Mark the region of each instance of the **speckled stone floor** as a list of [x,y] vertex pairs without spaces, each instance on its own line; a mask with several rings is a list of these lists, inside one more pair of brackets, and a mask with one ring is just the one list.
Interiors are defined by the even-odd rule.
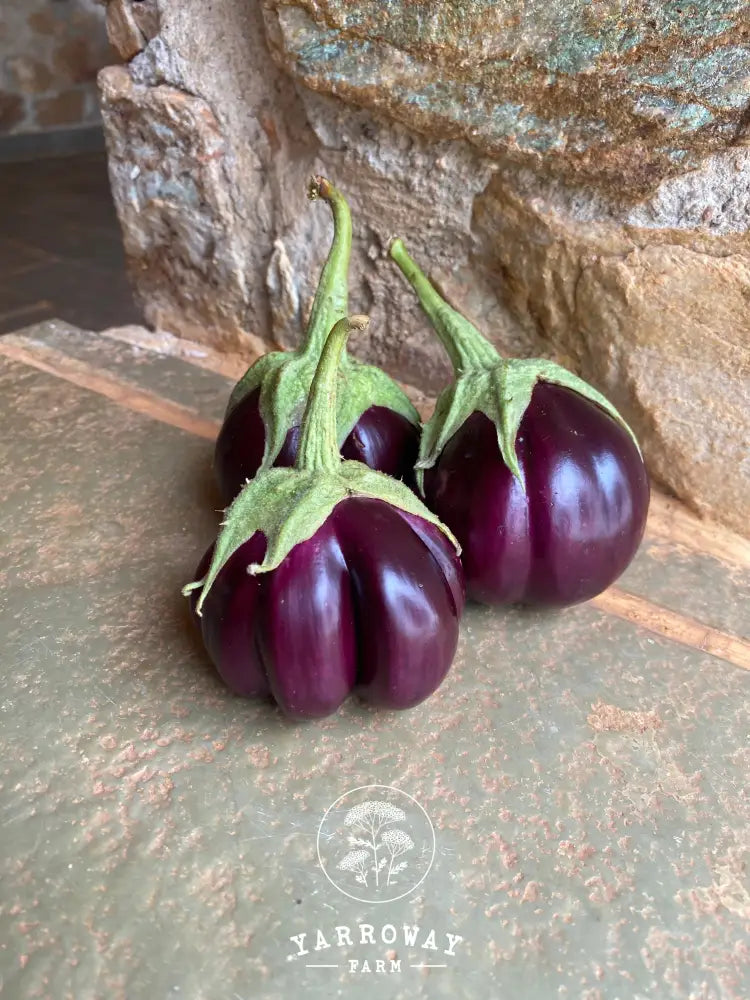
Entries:
[[[750,805],[748,798],[750,674],[750,545],[656,495],[642,552],[619,585],[589,604],[553,614],[468,608],[455,667],[434,698],[407,714],[377,714],[353,701],[324,723],[286,723],[271,707],[231,697],[213,674],[191,629],[179,591],[218,526],[217,502],[210,476],[211,445],[236,367],[201,348],[131,328],[97,337],[56,321],[0,338],[4,477],[0,493],[2,680],[0,702],[0,993],[3,998],[248,1000],[303,997],[641,1000],[739,1000],[750,996]],[[394,888],[360,884],[342,859],[351,848],[353,805],[385,801],[410,845]]]

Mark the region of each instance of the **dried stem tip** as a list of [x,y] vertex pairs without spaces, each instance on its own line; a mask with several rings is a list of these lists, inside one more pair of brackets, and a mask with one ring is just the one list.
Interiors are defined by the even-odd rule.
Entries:
[[308,188],[308,198],[312,201],[322,197],[325,200],[329,200],[331,196],[333,186],[328,179],[320,175],[314,175],[311,179]]

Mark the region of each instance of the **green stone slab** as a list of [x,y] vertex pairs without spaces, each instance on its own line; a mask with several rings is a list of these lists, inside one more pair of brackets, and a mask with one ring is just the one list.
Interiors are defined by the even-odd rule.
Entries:
[[[15,362],[0,361],[5,476],[0,494],[0,535],[5,555],[0,606],[3,684],[0,699],[0,984],[9,997],[325,998],[500,997],[742,998],[748,995],[747,784],[750,674],[584,606],[554,614],[468,608],[456,664],[436,696],[409,713],[376,713],[352,700],[335,718],[304,726],[284,721],[273,708],[229,696],[204,659],[178,592],[216,527],[208,468],[210,444]],[[374,783],[398,787],[418,800],[435,827],[435,861],[420,887],[401,900],[380,904],[351,900],[327,880],[317,860],[316,838],[324,813],[345,791]],[[360,923],[434,930],[438,952],[416,946],[357,943]],[[337,925],[350,927],[354,944],[313,951],[318,929],[330,945]],[[361,973],[362,961],[390,963],[392,948],[401,972]],[[447,933],[460,936],[453,957],[443,955]],[[308,956],[290,939],[305,933]],[[427,960],[447,968],[412,969]]]
[[744,637],[750,637],[750,570],[737,565],[728,564],[710,555],[701,553],[656,536],[646,536],[635,559],[616,584],[621,588],[719,629]]
[[222,420],[234,382],[208,369],[187,363],[183,360],[88,331],[84,331],[59,320],[52,320],[18,331],[17,335],[35,344],[50,348],[97,368],[103,368],[122,380],[167,399],[201,412],[206,418]]

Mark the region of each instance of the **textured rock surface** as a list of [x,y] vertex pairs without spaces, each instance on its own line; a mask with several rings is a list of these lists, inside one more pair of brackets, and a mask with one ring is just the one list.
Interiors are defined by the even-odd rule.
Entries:
[[[206,328],[231,332],[244,313],[249,293],[240,249],[239,222],[233,211],[225,168],[225,140],[209,104],[168,85],[149,87],[134,83],[126,68],[115,67],[102,77],[102,94],[108,120],[117,122],[117,129],[111,131],[109,150],[113,162],[131,163],[127,170],[113,174],[113,188],[123,226],[126,253],[132,268],[137,268],[138,293],[149,303],[149,316],[157,327],[202,333]],[[179,192],[176,202],[172,192]]]
[[[498,173],[475,204],[475,229],[504,279],[508,305],[532,332],[539,332],[566,364],[587,374],[634,421],[652,473],[704,514],[719,513],[739,530],[748,531],[745,521],[750,510],[750,248],[747,234],[732,231],[732,223],[717,213],[713,232],[684,225],[650,227],[587,219],[556,211],[553,199],[541,192],[536,178],[514,176],[510,184]],[[750,151],[738,150],[723,157],[728,178],[749,176]],[[708,192],[703,212],[710,213]]]
[[133,276],[151,322],[229,350],[242,350],[253,333],[290,346],[299,336],[331,230],[326,210],[305,203],[305,180],[313,170],[330,174],[349,195],[355,215],[352,304],[374,320],[356,350],[415,385],[435,393],[447,377],[445,358],[383,250],[389,236],[399,232],[452,299],[508,353],[546,353],[568,361],[615,399],[640,434],[653,475],[696,508],[745,531],[750,520],[750,339],[745,304],[749,294],[750,151],[744,146],[748,97],[747,6],[736,2],[679,4],[369,4],[217,0],[208,8],[197,0],[129,3],[144,46],[125,69],[106,70],[101,78],[113,181]]
[[138,23],[136,12],[140,4],[131,5],[128,0],[112,0],[107,4],[106,18],[107,30],[110,41],[123,59],[129,60],[142,50],[147,40]]
[[750,99],[750,17],[744,0],[702,0],[688,5],[670,0],[602,0],[526,0],[510,3],[476,0],[385,4],[378,0],[271,0],[265,4],[269,38],[276,57],[310,87],[380,111],[430,135],[462,137],[483,151],[523,162],[545,153],[544,163],[557,173],[563,170],[599,185],[647,190],[668,172],[694,165],[702,152],[723,148],[737,136],[741,113]]

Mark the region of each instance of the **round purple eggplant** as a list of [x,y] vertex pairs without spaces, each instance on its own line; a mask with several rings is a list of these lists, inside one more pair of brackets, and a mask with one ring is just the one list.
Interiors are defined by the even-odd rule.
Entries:
[[[340,450],[343,458],[358,461],[389,476],[409,482],[413,482],[413,469],[418,456],[419,430],[411,420],[387,406],[370,406],[361,416],[344,441]],[[260,410],[260,389],[255,389],[240,400],[225,418],[215,447],[214,468],[223,502],[228,506],[247,481],[252,478],[261,466],[265,442],[265,432]],[[278,467],[290,467],[294,465],[299,445],[300,427],[296,425],[290,428],[273,464]]]
[[[456,551],[440,529],[381,500],[355,496],[340,503],[312,537],[298,544],[271,573],[248,575],[247,566],[263,560],[265,538],[259,532],[233,554],[217,576],[197,621],[210,657],[227,686],[237,694],[254,697],[271,695],[287,716],[300,719],[330,715],[353,691],[373,705],[395,709],[411,708],[432,694],[443,680],[454,657],[463,602],[462,570]],[[212,554],[210,549],[197,571],[205,573]]]
[[[272,352],[256,360],[233,390],[215,448],[214,470],[224,503],[228,505],[260,468],[292,466],[296,456],[303,410],[325,339],[335,322],[347,315],[348,273],[351,245],[351,216],[344,196],[326,178],[314,177],[308,193],[312,199],[323,198],[330,206],[334,222],[334,239],[322,273],[305,335],[298,350]],[[396,478],[410,478],[418,451],[420,416],[401,388],[379,368],[357,362],[344,351],[340,364],[337,412],[337,439],[343,457],[356,460]]]
[[607,399],[578,377],[548,360],[505,360],[471,324],[444,301],[410,257],[399,239],[392,243],[391,255],[411,284],[454,364],[455,380],[438,398],[435,414],[424,428],[416,476],[427,505],[452,531],[460,542],[468,597],[483,603],[564,606],[590,599],[614,582],[630,563],[642,539],[649,505],[649,482],[638,444],[630,428]]
[[276,467],[260,471],[241,491],[229,509],[217,540],[198,566],[195,583],[185,588],[207,650],[220,676],[235,693],[251,697],[272,697],[285,714],[298,720],[331,715],[353,691],[375,706],[397,709],[411,708],[432,694],[446,675],[455,654],[464,599],[463,573],[455,539],[405,484],[340,456],[336,440],[335,403],[338,361],[349,330],[366,326],[364,317],[340,320],[330,333],[317,368],[301,428],[294,467]]
[[453,530],[461,545],[469,595],[479,602],[563,606],[594,597],[618,578],[633,558],[643,535],[649,500],[649,484],[640,455],[624,428],[596,405],[567,388],[541,382],[536,385],[520,426],[515,444],[522,478],[515,478],[501,456],[494,423],[481,412],[473,412],[445,445],[434,466],[424,472],[425,503]]

